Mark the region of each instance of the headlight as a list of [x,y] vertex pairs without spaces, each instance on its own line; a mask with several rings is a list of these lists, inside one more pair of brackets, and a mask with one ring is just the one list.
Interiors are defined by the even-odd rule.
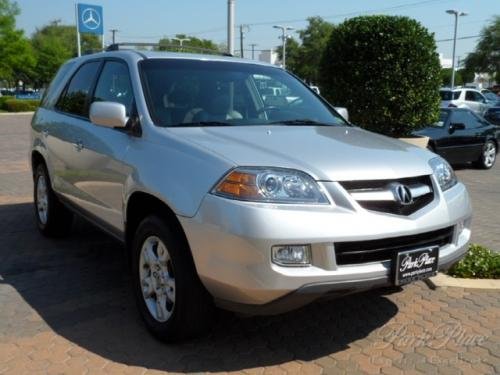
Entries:
[[308,175],[300,171],[280,168],[247,168],[238,168],[232,171],[219,182],[211,193],[224,197],[241,200],[258,202],[279,203],[324,204],[330,203],[318,184]]
[[437,157],[430,160],[429,163],[432,169],[433,169],[433,173],[439,184],[442,190],[445,191],[457,184],[457,178],[451,166],[441,157]]

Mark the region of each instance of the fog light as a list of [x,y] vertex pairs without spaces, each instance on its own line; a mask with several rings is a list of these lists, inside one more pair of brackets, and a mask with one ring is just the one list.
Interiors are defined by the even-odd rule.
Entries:
[[279,265],[284,266],[305,266],[310,265],[311,261],[311,252],[310,245],[281,245],[277,246],[272,246],[272,262]]

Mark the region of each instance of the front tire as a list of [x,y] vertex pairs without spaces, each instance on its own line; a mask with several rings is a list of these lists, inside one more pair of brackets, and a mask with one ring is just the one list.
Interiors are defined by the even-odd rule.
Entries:
[[34,178],[34,202],[35,216],[38,229],[44,236],[51,237],[59,237],[65,235],[70,231],[73,219],[73,215],[59,200],[52,189],[49,177],[46,168],[43,164],[38,164],[35,169]]
[[211,321],[213,313],[213,302],[199,279],[189,252],[189,248],[185,241],[173,232],[167,223],[158,216],[153,215],[145,218],[139,225],[134,236],[131,249],[132,280],[135,293],[137,306],[146,325],[153,335],[162,341],[173,342],[197,336],[205,331]]
[[484,144],[481,156],[477,164],[480,168],[485,169],[491,169],[494,165],[496,160],[497,148],[495,142],[494,142],[490,140]]

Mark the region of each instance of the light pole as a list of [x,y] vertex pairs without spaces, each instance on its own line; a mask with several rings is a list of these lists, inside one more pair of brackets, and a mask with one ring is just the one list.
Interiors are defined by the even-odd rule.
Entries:
[[282,37],[281,35],[282,41],[282,65],[285,70],[286,67],[286,41],[288,37],[287,31],[294,30],[294,28],[287,26],[278,25],[274,25],[273,27],[281,30],[282,32]]
[[118,31],[119,33],[119,30],[117,29],[111,29],[109,30],[112,34],[112,44],[115,44],[115,36]]
[[446,13],[451,14],[455,16],[454,31],[453,45],[452,60],[452,69],[451,86],[451,90],[455,89],[454,88],[455,78],[455,55],[456,45],[457,35],[458,17],[467,15],[467,13],[458,11],[459,10],[447,10]]
[[184,41],[188,41],[191,39],[189,38],[179,38],[175,37],[171,39],[174,40],[175,40],[179,42],[180,48],[182,52],[183,43]]
[[255,46],[259,45],[255,43],[251,43],[250,46],[251,46],[252,56],[252,60],[254,60],[254,56]]
[[228,0],[228,13],[227,22],[228,20],[227,27],[227,38],[228,52],[230,55],[234,55],[234,26],[235,0]]

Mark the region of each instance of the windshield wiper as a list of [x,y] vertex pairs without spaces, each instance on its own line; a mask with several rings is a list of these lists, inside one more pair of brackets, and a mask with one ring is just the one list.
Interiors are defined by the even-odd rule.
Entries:
[[294,126],[308,125],[315,126],[331,126],[336,124],[334,124],[324,123],[309,119],[294,119],[292,120],[283,120],[270,122],[269,124],[287,125]]
[[233,124],[227,122],[217,121],[201,121],[197,122],[185,123],[181,123],[174,125],[171,126],[173,127],[193,127],[214,126],[233,126]]

